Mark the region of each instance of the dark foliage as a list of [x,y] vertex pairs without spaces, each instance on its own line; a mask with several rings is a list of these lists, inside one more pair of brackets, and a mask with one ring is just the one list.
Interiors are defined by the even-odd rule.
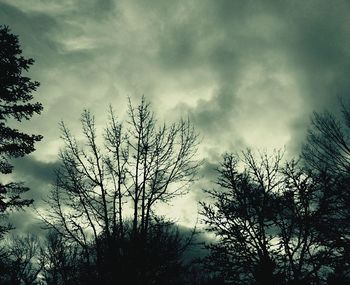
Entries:
[[[9,126],[12,120],[20,122],[24,119],[28,120],[32,117],[34,113],[40,114],[43,106],[39,103],[30,103],[33,98],[32,92],[36,91],[39,84],[37,81],[33,81],[24,75],[35,61],[32,59],[27,59],[22,56],[22,51],[19,44],[18,37],[10,32],[9,28],[5,26],[0,26],[0,139],[0,171],[3,175],[11,173],[13,168],[9,160],[10,158],[21,157],[35,151],[34,146],[35,142],[40,141],[42,137],[38,135],[27,134]],[[21,208],[32,203],[32,200],[22,199],[21,194],[30,190],[21,183],[13,182],[0,184],[0,215],[3,215],[8,208]],[[0,226],[0,235],[7,231],[8,226]]]
[[188,240],[180,235],[176,228],[172,224],[161,222],[156,224],[152,224],[146,240],[144,237],[136,239],[132,232],[132,227],[125,227],[126,232],[124,238],[121,240],[117,234],[113,240],[107,240],[107,236],[99,236],[99,252],[93,243],[88,247],[83,249],[77,244],[71,243],[60,234],[56,232],[51,232],[48,236],[46,244],[43,250],[42,263],[45,264],[44,269],[44,281],[48,284],[115,284],[117,280],[121,282],[124,280],[131,284],[185,284],[185,269],[182,263],[182,254],[187,245]]

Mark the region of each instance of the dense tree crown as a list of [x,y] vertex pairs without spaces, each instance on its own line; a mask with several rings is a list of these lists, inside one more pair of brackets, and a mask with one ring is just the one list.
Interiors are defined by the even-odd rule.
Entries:
[[[5,26],[0,26],[0,171],[3,175],[11,173],[13,168],[9,160],[11,158],[21,157],[35,151],[34,146],[35,142],[40,141],[42,137],[39,135],[28,134],[11,127],[11,119],[20,122],[24,119],[29,120],[35,113],[39,114],[43,106],[39,103],[32,103],[33,93],[39,85],[39,82],[33,81],[24,75],[35,61],[32,59],[27,59],[22,56],[22,51],[19,44],[18,37],[10,32],[9,28]],[[28,206],[33,200],[21,199],[20,194],[30,189],[24,187],[22,183],[15,182],[7,183],[0,182],[0,215],[4,213],[8,208]],[[0,235],[9,227],[0,227]]]

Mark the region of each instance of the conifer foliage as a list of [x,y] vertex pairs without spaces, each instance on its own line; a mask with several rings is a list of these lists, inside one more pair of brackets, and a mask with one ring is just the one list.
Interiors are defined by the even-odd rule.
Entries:
[[[5,175],[11,173],[13,168],[9,159],[18,157],[22,157],[34,151],[34,144],[42,139],[42,135],[27,134],[11,126],[17,121],[29,120],[35,113],[40,114],[42,107],[41,103],[36,102],[32,102],[33,96],[33,92],[37,90],[39,82],[31,80],[25,74],[34,62],[34,59],[23,57],[18,38],[18,36],[14,35],[7,26],[0,26],[0,172]],[[0,183],[0,215],[4,214],[9,208],[21,208],[32,203],[32,200],[22,199],[21,194],[30,190],[21,183],[16,182],[4,183],[4,178]],[[8,227],[0,226],[0,235],[7,231]]]

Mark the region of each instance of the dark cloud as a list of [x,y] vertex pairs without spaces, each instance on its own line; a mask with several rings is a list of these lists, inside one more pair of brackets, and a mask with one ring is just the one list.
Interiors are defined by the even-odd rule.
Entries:
[[[261,148],[287,147],[287,151],[292,155],[296,155],[303,140],[311,111],[327,109],[338,112],[337,96],[348,96],[350,85],[347,75],[350,71],[350,2],[341,0],[331,1],[282,1],[278,0],[256,1],[195,0],[191,1],[128,1],[66,0],[62,1],[6,0],[0,2],[0,22],[10,25],[13,31],[19,35],[25,54],[36,59],[31,75],[42,83],[37,99],[43,102],[45,109],[42,115],[23,125],[29,131],[43,134],[45,138],[32,158],[16,163],[16,169],[27,177],[35,189],[45,189],[51,178],[48,169],[56,165],[42,161],[55,161],[60,145],[57,124],[61,119],[65,120],[75,133],[79,128],[79,117],[83,108],[90,108],[96,113],[98,126],[103,126],[107,107],[110,102],[118,111],[119,118],[125,114],[127,95],[135,101],[143,94],[153,103],[154,108],[161,120],[171,121],[182,116],[189,116],[202,136],[200,156],[206,160],[202,171],[204,176],[214,176],[210,169],[220,161],[222,153],[226,151],[239,151],[247,146]],[[193,187],[199,189],[210,183],[206,181]],[[199,191],[188,199],[200,199],[201,195]]]
[[53,183],[55,179],[55,172],[59,167],[59,161],[50,162],[46,162],[38,160],[30,156],[26,157],[20,158],[13,160],[13,163],[16,176],[26,178],[30,178],[34,180],[38,180],[42,181],[46,183]]
[[[211,27],[199,37],[192,33],[192,37],[197,49],[187,49],[193,51],[192,62],[204,51],[205,56],[201,57],[201,66],[210,69],[217,87],[208,100],[198,100],[194,107],[189,108],[200,128],[212,138],[221,140],[223,129],[238,140],[232,147],[239,148],[244,144],[252,146],[241,127],[248,121],[254,119],[251,128],[258,127],[264,128],[263,132],[274,136],[276,131],[285,132],[285,138],[278,143],[288,145],[290,151],[296,152],[304,137],[310,111],[326,108],[337,109],[337,96],[347,96],[349,85],[346,75],[349,67],[349,3],[337,0],[336,4],[327,1],[295,1],[291,2],[273,1],[258,2],[250,1],[219,1],[207,5],[207,10],[200,9],[202,18],[195,14],[187,30],[184,26],[182,30],[190,31],[200,23],[205,27],[210,26],[202,23],[211,22]],[[254,102],[249,102],[250,106],[247,111],[251,113],[251,118],[242,115],[242,110],[246,109],[247,99],[254,93]],[[276,129],[275,122],[280,119],[285,124]],[[258,147],[264,139],[257,138],[253,144]],[[174,50],[178,48],[177,32],[175,33]],[[280,118],[268,115],[272,112],[279,114]],[[260,126],[261,121],[265,121],[264,126]],[[200,49],[201,42],[206,44]],[[209,44],[211,37],[214,41]],[[248,83],[249,89],[244,88]],[[289,117],[286,121],[284,114]],[[183,109],[183,102],[179,107]]]
[[14,169],[12,176],[13,181],[23,182],[25,186],[31,189],[23,195],[23,198],[34,199],[34,204],[36,207],[40,207],[45,204],[44,200],[47,198],[50,191],[55,181],[55,172],[59,167],[59,161],[47,162],[38,160],[33,157],[23,157],[25,158],[14,159],[12,162]]
[[31,206],[22,210],[10,213],[9,221],[16,229],[15,233],[26,232],[37,235],[42,235],[42,224],[35,210],[45,206],[46,202],[44,201],[47,199],[52,186],[55,180],[55,170],[57,170],[59,166],[59,161],[46,162],[35,159],[34,157],[29,156],[22,158],[14,159],[12,163],[14,167],[13,178],[14,181],[23,182],[25,186],[31,189],[23,195],[23,198],[33,199],[35,203]]

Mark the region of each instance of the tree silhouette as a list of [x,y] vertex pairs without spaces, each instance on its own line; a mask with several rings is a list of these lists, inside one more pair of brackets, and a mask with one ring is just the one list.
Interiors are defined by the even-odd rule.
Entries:
[[316,170],[321,171],[327,170],[335,173],[350,174],[350,143],[349,139],[350,127],[350,106],[342,101],[341,100],[342,117],[342,121],[338,120],[334,115],[328,112],[319,113],[315,112],[312,117],[311,124],[309,128],[306,143],[303,147],[302,154],[304,159],[310,167]]
[[265,154],[261,154],[260,158],[255,158],[250,150],[240,155],[226,155],[223,162],[218,170],[218,181],[219,189],[207,191],[214,203],[202,203],[202,215],[209,231],[214,232],[218,239],[208,247],[211,253],[205,260],[205,266],[214,272],[228,284],[317,284],[326,278],[324,272],[330,266],[334,256],[334,248],[323,241],[323,220],[331,214],[330,200],[335,197],[328,193],[328,188],[321,176],[316,178],[294,161],[287,162],[282,164],[282,156],[280,152],[271,157]]
[[278,187],[280,182],[277,175],[281,158],[279,154],[272,163],[265,156],[260,165],[253,158],[252,153],[249,151],[244,153],[243,161],[247,167],[243,172],[239,172],[238,164],[242,161],[235,155],[226,155],[223,162],[218,170],[219,176],[217,184],[224,189],[207,191],[210,197],[214,199],[214,204],[201,203],[203,207],[201,214],[204,218],[204,222],[209,226],[208,230],[213,232],[220,237],[220,241],[209,246],[212,253],[209,260],[210,269],[217,272],[230,284],[236,284],[233,282],[243,282],[240,284],[252,284],[253,280],[258,284],[265,281],[269,284],[275,283],[275,257],[272,253],[273,249],[271,227],[275,213],[273,203],[274,189]]
[[155,214],[154,208],[157,203],[166,203],[175,197],[186,193],[187,187],[194,179],[198,163],[194,158],[197,144],[197,135],[189,122],[183,120],[169,126],[163,125],[159,126],[144,98],[136,108],[129,104],[129,121],[125,124],[118,121],[112,109],[110,109],[110,118],[104,133],[104,143],[100,145],[95,123],[95,119],[88,110],[82,114],[82,126],[85,142],[80,145],[63,122],[61,126],[65,147],[60,154],[61,167],[57,172],[56,184],[47,202],[50,206],[50,214],[42,214],[43,218],[47,225],[53,228],[65,238],[78,245],[87,263],[92,260],[97,273],[97,281],[111,283],[116,275],[130,274],[129,278],[134,278],[134,284],[157,284],[166,275],[170,278],[170,271],[179,269],[179,258],[187,242],[179,237],[172,225]]
[[40,253],[40,243],[37,237],[29,234],[25,236],[11,236],[3,245],[7,247],[3,250],[5,256],[1,260],[1,267],[2,271],[0,277],[0,283],[6,285],[19,285],[23,284],[28,285],[36,285],[38,281],[38,276],[44,265],[39,259]]
[[42,269],[43,281],[47,284],[56,285],[63,284],[68,285],[79,284],[79,279],[78,272],[83,270],[79,269],[79,265],[81,268],[79,253],[79,248],[74,244],[70,243],[55,231],[49,231],[44,241],[41,246],[41,251],[39,257],[39,262],[44,265]]
[[[24,133],[10,126],[11,120],[15,120],[20,122],[24,119],[29,120],[35,113],[39,114],[43,106],[39,103],[30,103],[33,98],[32,92],[36,90],[39,85],[38,81],[33,81],[29,78],[23,75],[30,67],[34,63],[34,59],[27,59],[22,56],[22,51],[19,44],[18,37],[10,32],[9,28],[5,26],[0,26],[0,138],[0,172],[3,174],[8,174],[12,172],[13,168],[8,158],[21,157],[34,151],[34,143],[41,140],[41,136]],[[6,183],[1,182],[0,185],[0,215],[3,215],[8,208],[21,208],[32,203],[32,200],[22,199],[21,194],[29,190],[23,183],[14,182]],[[2,225],[0,228],[0,236],[11,227]]]
[[312,171],[314,177],[325,177],[324,182],[329,196],[327,205],[329,209],[329,213],[323,217],[322,227],[321,231],[323,242],[333,248],[334,253],[332,269],[329,278],[329,284],[350,284],[350,226],[349,222],[350,218],[350,143],[349,139],[350,129],[350,106],[341,100],[342,120],[338,120],[334,115],[328,112],[320,113],[314,113],[308,133],[306,144],[304,145],[302,154],[305,165]]

